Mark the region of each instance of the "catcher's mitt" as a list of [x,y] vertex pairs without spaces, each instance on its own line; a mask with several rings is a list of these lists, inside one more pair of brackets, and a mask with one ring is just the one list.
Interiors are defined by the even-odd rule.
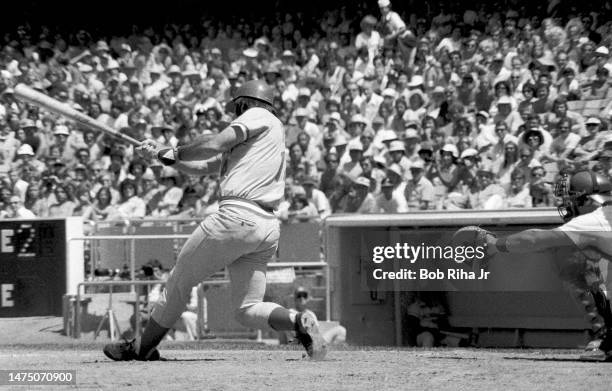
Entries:
[[489,235],[492,237],[496,237],[496,235],[488,231],[477,226],[466,226],[456,231],[452,238],[451,243],[455,248],[460,246],[464,247],[468,246],[473,247],[481,247],[484,249],[485,255],[482,259],[470,259],[465,262],[471,266],[474,271],[480,269],[487,270],[489,261],[491,254],[488,248],[488,241]]
[[477,226],[468,226],[461,228],[455,232],[452,238],[452,245],[456,247],[461,246],[484,247],[485,250],[487,250],[488,242],[488,236],[495,237],[497,236],[488,231]]

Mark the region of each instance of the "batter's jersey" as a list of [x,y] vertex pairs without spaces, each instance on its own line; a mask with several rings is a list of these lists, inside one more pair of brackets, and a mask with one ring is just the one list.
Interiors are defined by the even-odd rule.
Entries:
[[280,120],[266,109],[256,107],[249,109],[228,125],[240,129],[243,134],[245,140],[223,154],[220,174],[221,178],[220,189],[222,197],[240,197],[276,209],[283,198],[285,183],[285,136],[283,126]]
[[594,249],[608,257],[612,257],[612,205],[601,207],[590,213],[576,217],[560,227],[555,229],[565,233],[579,249]]

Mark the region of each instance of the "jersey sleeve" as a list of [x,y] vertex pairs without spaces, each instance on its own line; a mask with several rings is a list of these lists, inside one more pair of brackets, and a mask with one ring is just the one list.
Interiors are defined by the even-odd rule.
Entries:
[[[597,211],[576,217],[559,227],[554,229],[565,233],[572,242],[579,248],[583,248],[589,244],[593,239],[594,236],[599,236],[598,234],[603,231],[601,225],[595,214]],[[608,231],[605,235],[609,235]]]
[[270,119],[269,114],[265,109],[259,108],[252,108],[242,114],[228,125],[237,131],[241,142],[243,142],[262,133],[270,127]]

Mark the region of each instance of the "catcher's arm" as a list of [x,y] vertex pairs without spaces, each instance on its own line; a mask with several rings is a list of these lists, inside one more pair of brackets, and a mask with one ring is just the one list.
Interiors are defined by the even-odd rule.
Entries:
[[535,252],[551,248],[556,248],[567,247],[576,248],[574,243],[563,231],[553,230],[530,229],[502,238],[497,238],[492,235],[487,235],[488,251],[490,255],[500,252],[505,253],[522,253]]

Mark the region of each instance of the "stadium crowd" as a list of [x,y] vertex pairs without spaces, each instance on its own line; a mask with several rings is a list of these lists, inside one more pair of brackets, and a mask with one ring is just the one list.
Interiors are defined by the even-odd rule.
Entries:
[[[219,132],[233,119],[226,106],[233,92],[242,82],[254,78],[264,79],[275,91],[275,108],[286,129],[286,196],[277,213],[285,222],[322,218],[334,213],[398,213],[425,210],[490,209],[554,206],[553,184],[557,175],[586,167],[600,173],[611,175],[612,144],[610,90],[612,23],[599,4],[581,11],[550,1],[538,13],[530,14],[519,1],[514,8],[496,8],[494,3],[448,9],[442,4],[428,15],[395,12],[389,0],[372,0],[355,8],[364,11],[353,17],[343,7],[323,13],[315,20],[302,18],[299,13],[277,14],[265,23],[239,19],[234,23],[217,23],[207,19],[199,25],[166,25],[159,29],[134,27],[131,35],[97,37],[83,30],[65,35],[47,26],[23,26],[3,37],[0,61],[0,218],[57,217],[80,215],[95,221],[135,219],[144,217],[187,218],[204,216],[217,208],[218,177],[191,177],[138,157],[131,146],[15,99],[13,87],[23,82],[137,139],[153,138],[168,146],[184,145],[200,135]],[[587,115],[571,110],[576,101],[598,101],[598,111]]]

